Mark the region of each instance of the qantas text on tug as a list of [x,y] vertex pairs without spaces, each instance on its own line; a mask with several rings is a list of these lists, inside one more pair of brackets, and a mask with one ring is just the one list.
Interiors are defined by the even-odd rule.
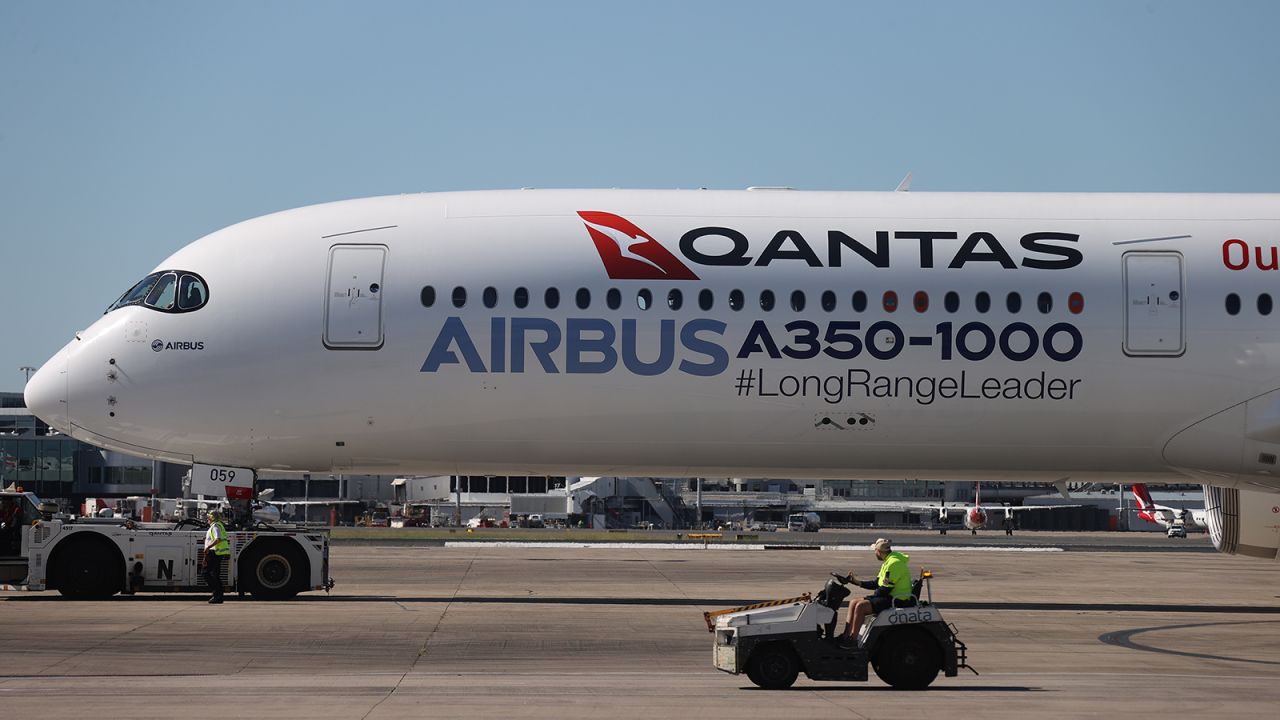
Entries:
[[1276,557],[1280,508],[1280,310],[1272,307],[1280,288],[1280,195],[966,194],[731,191],[524,190],[410,195],[337,202],[268,215],[215,232],[177,251],[43,366],[26,387],[27,403],[48,424],[84,441],[147,457],[258,469],[394,473],[607,474],[1158,482],[1190,476],[1215,487],[1207,495],[1217,545],[1225,551]]

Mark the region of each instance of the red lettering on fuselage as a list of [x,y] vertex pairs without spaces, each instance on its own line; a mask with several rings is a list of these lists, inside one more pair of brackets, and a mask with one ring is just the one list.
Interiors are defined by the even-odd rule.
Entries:
[[1251,265],[1260,270],[1271,271],[1280,269],[1280,247],[1273,245],[1267,247],[1257,246],[1251,246],[1243,240],[1233,238],[1224,242],[1222,246],[1222,254],[1224,266],[1232,270],[1247,270]]

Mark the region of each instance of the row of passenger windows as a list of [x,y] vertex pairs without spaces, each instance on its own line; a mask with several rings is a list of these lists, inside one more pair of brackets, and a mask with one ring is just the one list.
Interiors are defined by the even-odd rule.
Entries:
[[[1271,314],[1274,307],[1272,296],[1268,293],[1261,293],[1256,300],[1256,307],[1258,314],[1265,316]],[[1242,308],[1242,302],[1240,296],[1235,293],[1231,293],[1226,296],[1225,303],[1225,309],[1228,314],[1233,316],[1239,314]]]
[[[803,312],[809,303],[805,291],[795,290],[780,300],[772,289],[759,292],[758,301],[761,311],[772,311],[781,302],[786,302],[792,311]],[[817,305],[827,312],[836,311],[841,302],[835,291],[827,290],[818,295]],[[982,290],[973,296],[973,308],[981,314],[990,311],[993,305],[992,294]],[[1049,292],[1041,292],[1034,297],[1034,307],[1042,314],[1053,312],[1054,298]],[[636,291],[635,302],[640,311],[654,308],[654,292],[646,288]],[[696,295],[697,307],[704,311],[711,311],[715,304],[715,293],[709,289],[701,289]],[[1010,291],[1003,298],[1004,307],[1010,313],[1020,313],[1023,308],[1022,294]],[[849,295],[850,307],[856,312],[865,312],[869,303],[868,293],[858,290]],[[736,289],[728,292],[727,305],[734,311],[743,310],[747,301],[746,293]],[[944,294],[942,304],[948,313],[959,312],[962,303],[959,293],[950,291]],[[899,301],[896,291],[885,291],[880,298],[880,304],[884,311],[892,313],[898,309]],[[516,308],[526,308],[531,302],[531,293],[527,288],[519,287],[512,292],[512,301]],[[561,302],[561,291],[553,287],[543,291],[542,303],[549,309],[558,308]],[[924,313],[930,308],[929,294],[918,290],[910,299],[915,312]],[[667,292],[665,300],[669,310],[680,310],[684,305],[684,293],[674,288]],[[605,294],[605,305],[612,310],[619,310],[623,301],[622,292],[617,288],[609,288]],[[1071,292],[1065,305],[1070,313],[1079,314],[1085,305],[1082,293]],[[573,303],[580,309],[588,309],[591,304],[591,291],[580,287],[573,295]],[[468,300],[466,287],[458,286],[453,288],[450,299],[455,308],[463,308]],[[481,301],[485,308],[494,308],[498,302],[498,290],[487,286],[481,293]],[[424,307],[432,307],[438,301],[434,286],[424,286],[421,292],[421,302]]]

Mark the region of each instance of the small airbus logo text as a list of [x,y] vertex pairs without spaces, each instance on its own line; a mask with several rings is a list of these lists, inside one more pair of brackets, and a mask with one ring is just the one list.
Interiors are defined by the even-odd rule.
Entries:
[[151,344],[152,351],[159,352],[166,350],[204,351],[204,341],[191,341],[165,342],[159,339],[155,339]]
[[584,222],[611,279],[618,280],[697,280],[698,276],[654,238],[625,218],[611,213],[596,211],[578,211],[579,215]]

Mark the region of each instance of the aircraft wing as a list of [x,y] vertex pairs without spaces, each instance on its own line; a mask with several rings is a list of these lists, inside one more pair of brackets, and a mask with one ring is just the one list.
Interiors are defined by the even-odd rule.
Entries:
[[842,507],[841,510],[846,510],[854,512],[936,512],[941,509],[949,511],[961,512],[963,508],[959,506],[954,507],[943,507],[939,505],[925,505],[894,503],[870,502],[848,502],[849,508]]
[[1084,505],[1074,504],[1068,505],[1055,505],[1033,506],[1006,506],[991,508],[1007,511],[1016,512],[1059,509],[1064,508],[1075,508],[1082,507]]

